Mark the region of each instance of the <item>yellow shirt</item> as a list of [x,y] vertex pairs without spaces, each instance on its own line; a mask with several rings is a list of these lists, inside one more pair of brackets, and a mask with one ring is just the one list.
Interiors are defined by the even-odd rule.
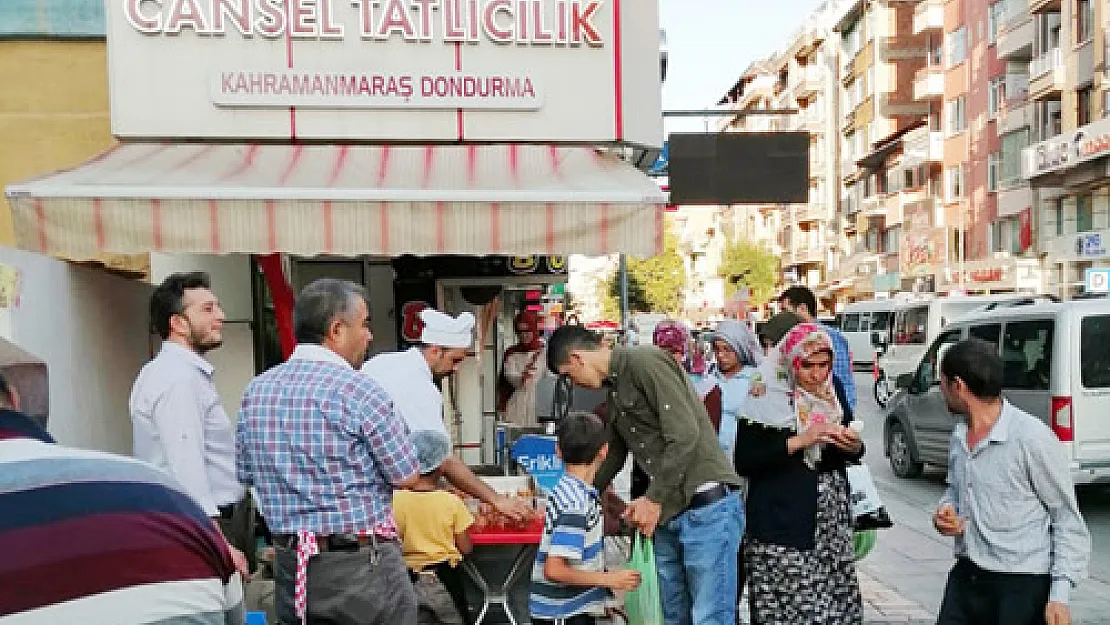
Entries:
[[400,490],[394,492],[393,502],[394,514],[403,542],[404,560],[411,570],[420,570],[427,566],[447,561],[452,566],[456,566],[462,558],[455,544],[455,537],[467,530],[475,520],[461,499],[451,493],[444,491],[423,492]]

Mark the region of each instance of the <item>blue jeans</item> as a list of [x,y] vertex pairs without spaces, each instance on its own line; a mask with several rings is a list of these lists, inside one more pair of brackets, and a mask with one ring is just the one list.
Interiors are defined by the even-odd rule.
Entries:
[[666,625],[735,625],[737,617],[737,557],[744,528],[744,512],[739,492],[733,492],[726,497],[706,506],[681,513],[657,529],[654,540],[655,554]]

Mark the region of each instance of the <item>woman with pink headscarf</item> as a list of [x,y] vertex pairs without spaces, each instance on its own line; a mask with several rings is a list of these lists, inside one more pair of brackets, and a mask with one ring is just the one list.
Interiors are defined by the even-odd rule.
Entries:
[[818,324],[802,323],[791,328],[761,365],[754,383],[762,392],[746,400],[738,427],[734,461],[738,474],[750,478],[746,503],[747,525],[744,552],[753,622],[806,625],[814,623],[862,624],[862,602],[853,562],[851,513],[846,466],[862,457],[864,450],[859,434],[852,426],[852,414],[840,384],[831,376],[834,353],[829,335]]

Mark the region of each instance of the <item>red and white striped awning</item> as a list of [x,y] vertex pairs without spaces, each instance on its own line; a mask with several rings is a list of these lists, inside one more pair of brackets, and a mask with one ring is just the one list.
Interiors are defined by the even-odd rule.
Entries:
[[107,253],[286,253],[302,255],[499,254],[654,254],[662,250],[664,195],[650,178],[615,156],[592,148],[531,145],[411,146],[122,143],[77,168],[7,187],[18,244],[22,248],[77,260],[92,259]]

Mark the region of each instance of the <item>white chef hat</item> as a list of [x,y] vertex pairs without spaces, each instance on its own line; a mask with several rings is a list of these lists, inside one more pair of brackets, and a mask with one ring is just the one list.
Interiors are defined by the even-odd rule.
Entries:
[[433,345],[448,348],[470,348],[473,343],[474,316],[468,312],[464,312],[453,318],[451,316],[431,308],[421,310],[420,315],[423,325],[420,341],[427,345]]

